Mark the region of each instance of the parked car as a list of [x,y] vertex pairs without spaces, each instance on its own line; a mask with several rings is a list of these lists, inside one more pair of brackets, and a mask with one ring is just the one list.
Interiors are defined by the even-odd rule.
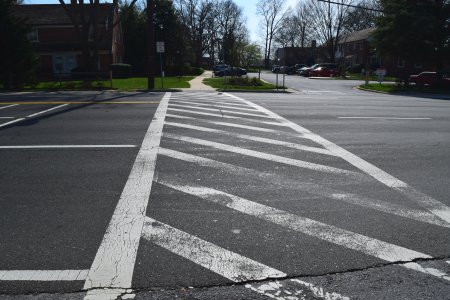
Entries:
[[445,75],[447,74],[442,74],[439,77],[437,72],[422,72],[422,73],[415,75],[410,75],[409,79],[411,83],[416,83],[414,84],[422,86],[424,85],[428,85],[433,86],[439,84],[439,78],[441,78],[441,83],[443,86],[450,87],[450,78]]
[[276,65],[273,65],[271,70],[274,74],[275,73],[279,72],[280,66]]
[[308,72],[311,77],[333,77],[340,76],[340,72],[335,68],[327,66],[320,66]]
[[316,64],[310,67],[304,67],[298,70],[298,74],[309,78],[311,70],[313,70],[317,68],[322,67],[337,68],[336,64],[330,63],[319,63],[321,64]]
[[247,70],[242,68],[236,67],[228,67],[230,68],[223,69],[215,72],[215,76],[221,77],[226,76],[238,76],[240,77],[244,75],[247,75]]
[[280,68],[279,73],[291,75],[291,74],[295,74],[295,67],[293,66],[284,66]]
[[215,65],[213,68],[214,75],[218,75],[216,73],[225,69],[229,68],[231,66],[224,64],[220,64],[222,65]]

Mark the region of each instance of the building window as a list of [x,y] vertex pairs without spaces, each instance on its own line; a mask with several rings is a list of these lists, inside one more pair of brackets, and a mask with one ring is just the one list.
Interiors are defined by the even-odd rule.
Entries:
[[53,69],[54,73],[59,74],[68,74],[70,73],[72,69],[76,68],[76,56],[71,54],[67,55],[54,55],[53,58]]
[[34,28],[29,32],[27,33],[27,37],[30,42],[38,42],[38,30],[35,28]]
[[405,60],[399,57],[398,60],[397,67],[400,68],[405,68],[406,64]]

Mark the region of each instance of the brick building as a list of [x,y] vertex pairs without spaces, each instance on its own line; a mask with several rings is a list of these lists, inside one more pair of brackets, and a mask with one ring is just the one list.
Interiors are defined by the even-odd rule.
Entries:
[[[28,36],[29,40],[34,44],[35,52],[39,59],[38,71],[41,75],[54,74],[70,74],[71,70],[84,66],[84,59],[82,53],[82,44],[78,33],[70,18],[60,4],[16,5],[14,14],[27,20],[25,21],[31,26],[31,30]],[[98,12],[99,59],[98,66],[99,72],[109,72],[111,64],[121,62],[123,53],[123,42],[121,29],[119,24],[113,27],[118,17],[118,10],[113,8],[112,4],[100,4]],[[91,13],[87,4],[83,13],[87,16]],[[80,11],[76,15],[81,18]]]

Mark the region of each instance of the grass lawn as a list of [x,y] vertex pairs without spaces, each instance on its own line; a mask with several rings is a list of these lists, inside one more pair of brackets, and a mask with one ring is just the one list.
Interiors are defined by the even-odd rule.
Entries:
[[[111,89],[111,82],[108,80],[97,80],[87,83],[80,80],[74,80],[72,81],[52,82],[40,82],[35,86],[27,86],[23,88],[26,90],[36,90],[59,89]],[[112,89],[115,89],[123,91],[129,91],[147,89],[147,77],[132,77],[134,78],[122,79],[113,79],[112,85]],[[187,82],[195,78],[192,76],[185,76],[183,77],[164,77],[164,89],[183,88],[189,88],[191,85]],[[155,89],[162,89],[162,84],[161,77],[155,77]]]
[[[277,89],[275,85],[253,78],[244,77],[238,78],[221,77],[217,78],[204,78],[203,83],[217,89],[224,90],[254,90],[258,91],[263,90],[272,90]],[[280,86],[279,89],[283,89]]]
[[447,96],[450,92],[449,90],[433,88],[431,87],[425,86],[419,87],[421,86],[410,86],[406,87],[402,86],[399,86],[395,84],[386,84],[372,83],[367,85],[363,84],[358,87],[362,87],[361,88],[375,91],[379,91],[389,93],[394,93],[399,92],[406,93],[411,92],[416,93],[420,93],[443,94],[447,94]]
[[[360,75],[362,74],[354,73],[346,73],[346,79],[355,80],[360,80],[364,81],[365,80],[365,76]],[[383,81],[390,82],[394,82],[398,79],[395,77],[385,76],[383,80]],[[378,76],[376,75],[372,75],[374,76],[369,76],[369,80],[372,81],[376,81],[378,80]]]

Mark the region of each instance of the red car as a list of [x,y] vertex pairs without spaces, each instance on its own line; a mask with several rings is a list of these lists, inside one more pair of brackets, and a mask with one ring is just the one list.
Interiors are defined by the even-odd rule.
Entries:
[[[423,72],[417,75],[410,75],[409,79],[411,83],[415,83],[417,85],[431,85],[429,86],[436,85],[438,82],[438,77],[436,72]],[[442,79],[442,84],[446,86],[450,86],[450,78],[445,77],[443,74]]]
[[333,68],[322,66],[323,67],[319,67],[312,70],[310,70],[310,76],[313,77],[331,77],[340,76],[340,75],[339,71],[335,68]]

